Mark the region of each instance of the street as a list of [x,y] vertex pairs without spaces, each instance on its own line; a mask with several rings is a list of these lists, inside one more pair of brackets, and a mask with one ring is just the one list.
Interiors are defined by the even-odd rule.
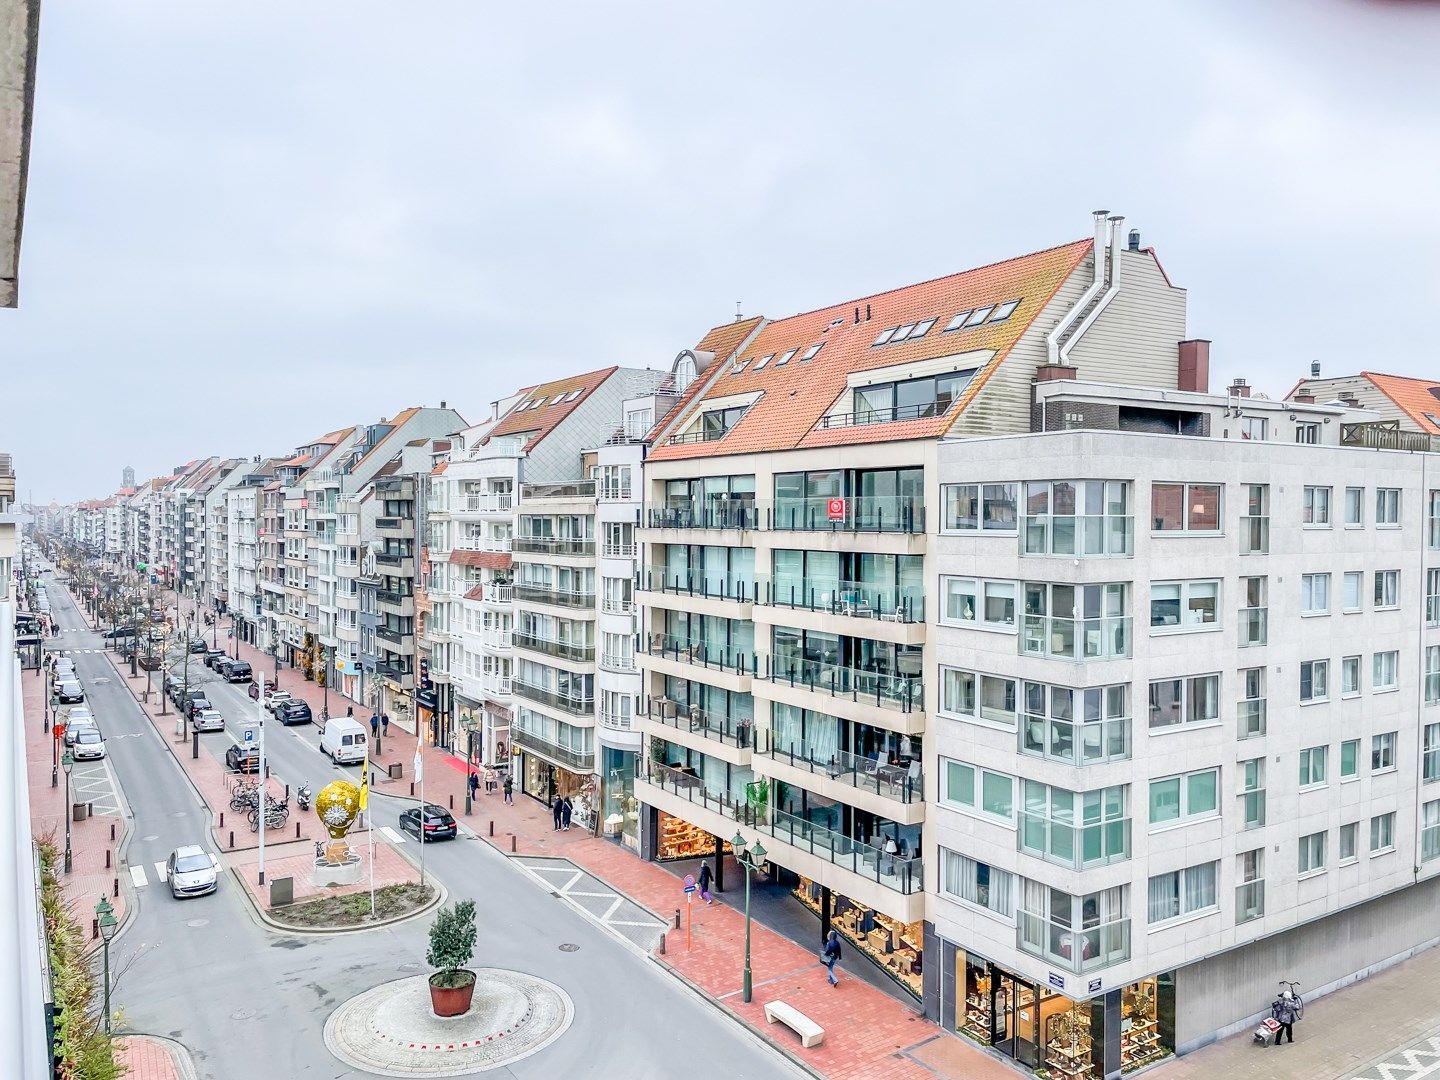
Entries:
[[[127,1030],[166,1035],[188,1046],[202,1078],[237,1080],[254,1075],[257,1047],[265,1047],[267,1074],[288,1077],[355,1076],[325,1049],[322,1032],[327,1016],[341,1002],[380,983],[423,972],[429,916],[386,928],[328,936],[279,933],[262,925],[227,874],[215,896],[176,902],[152,871],[178,844],[208,845],[207,812],[173,755],[102,654],[103,640],[85,626],[68,593],[54,589],[55,614],[104,735],[133,829],[123,858],[131,866],[147,867],[148,884],[134,889],[134,915],[113,943],[114,1000]],[[426,847],[426,868],[455,898],[474,898],[479,909],[479,936],[474,965],[517,969],[556,982],[575,1002],[574,1025],[541,1052],[496,1072],[519,1077],[588,1076],[671,1076],[700,1062],[724,1062],[725,1076],[758,1077],[800,1075],[789,1063],[619,939],[591,922],[482,841],[464,839]],[[273,774],[296,786],[307,779],[316,791],[331,778],[357,770],[335,768],[318,752],[316,732],[310,724],[288,729],[269,723],[266,747]],[[230,685],[192,662],[190,680],[209,691],[232,731],[256,710],[243,685]],[[402,800],[378,795],[372,804],[377,826],[396,828]],[[223,756],[226,734],[202,735],[202,752]]]

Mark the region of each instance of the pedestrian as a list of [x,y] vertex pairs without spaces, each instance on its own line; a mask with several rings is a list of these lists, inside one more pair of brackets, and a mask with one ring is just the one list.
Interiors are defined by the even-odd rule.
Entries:
[[1272,1004],[1272,1016],[1280,1024],[1275,1039],[1275,1045],[1278,1047],[1287,1035],[1292,1045],[1294,1041],[1293,1025],[1303,1014],[1303,1007],[1299,999],[1287,988]]
[[571,801],[568,797],[562,797],[561,804],[561,826],[563,831],[568,831],[571,826],[571,819],[573,808]]
[[513,785],[512,778],[507,774],[504,779],[503,788],[503,802],[513,805]]
[[485,773],[485,782],[487,795],[493,795],[496,785],[496,771],[492,768],[486,766]]
[[707,861],[702,863],[698,876],[698,887],[701,896],[708,906],[713,903],[710,888],[712,877],[711,865]]
[[388,728],[390,720],[388,713],[382,712],[380,720],[383,735],[388,738]]
[[838,987],[838,980],[835,974],[835,965],[840,961],[842,954],[838,933],[832,929],[823,944],[821,955],[821,961],[827,969],[827,976],[831,987]]
[[475,772],[470,772],[468,779],[468,785],[470,797],[473,800],[476,794],[479,784],[478,774]]
[[346,714],[347,718],[353,718],[354,712],[354,707],[352,703],[351,705],[347,706],[347,712]]
[[555,832],[561,830],[563,810],[563,798],[555,798],[552,803],[552,810],[553,828]]
[[370,726],[372,733],[372,738],[378,738],[379,732],[379,719],[377,715],[373,713],[370,719]]

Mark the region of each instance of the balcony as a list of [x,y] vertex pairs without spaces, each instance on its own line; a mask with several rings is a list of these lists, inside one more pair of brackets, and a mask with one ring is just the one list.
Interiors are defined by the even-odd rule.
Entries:
[[375,631],[377,642],[382,650],[390,654],[409,657],[414,655],[415,647],[413,634],[394,630],[380,625]]
[[595,648],[593,644],[588,645],[552,640],[515,630],[513,637],[515,647],[567,660],[583,663],[593,663],[595,656]]
[[583,557],[593,557],[596,549],[595,540],[591,538],[522,537],[513,538],[513,551],[518,554],[525,553]]
[[601,556],[607,558],[615,558],[630,559],[635,557],[639,551],[635,543],[607,543],[601,547]]
[[512,551],[513,545],[512,537],[466,536],[459,539],[456,544],[456,550],[502,553]]
[[905,765],[889,765],[874,758],[837,750],[819,752],[803,743],[778,744],[767,731],[759,741],[759,750],[774,760],[860,791],[865,791],[902,804],[923,803],[924,793],[921,764],[918,758]]
[[602,711],[598,715],[598,721],[600,726],[613,731],[630,732],[635,730],[632,718],[629,714],[611,713]]
[[867,532],[921,534],[925,533],[925,509],[921,499],[904,496],[863,496],[856,498],[797,498],[780,500],[766,512],[766,528],[775,531],[837,532]]
[[481,598],[483,603],[498,606],[508,606],[512,604],[514,596],[513,586],[508,583],[485,583],[482,588]]
[[509,514],[513,511],[514,503],[513,493],[477,494],[468,494],[461,497],[454,508],[457,511],[488,514]]
[[633,600],[621,598],[607,597],[601,601],[601,611],[607,614],[624,615],[632,615],[636,613],[636,605]]
[[569,769],[583,773],[593,772],[595,756],[593,750],[581,751],[570,748],[551,741],[515,725],[511,725],[510,732],[512,744],[537,754]]
[[751,530],[759,528],[759,513],[753,499],[728,499],[708,502],[695,500],[668,504],[663,508],[655,508],[647,511],[647,527],[658,529]]
[[481,686],[487,694],[498,697],[510,697],[513,691],[512,677],[492,674],[486,674],[481,679]]
[[809,582],[795,578],[760,576],[757,586],[759,602],[767,606],[816,611],[849,617],[880,620],[899,623],[923,623],[925,615],[924,597],[922,588],[905,588],[890,584],[832,579],[818,582]]
[[600,484],[596,491],[597,498],[601,501],[628,501],[632,499],[632,490],[630,485],[624,484]]
[[409,518],[393,517],[377,517],[375,521],[375,530],[380,537],[407,538],[413,536],[413,526]]
[[697,705],[683,707],[665,697],[652,700],[647,715],[651,721],[741,750],[750,750],[754,744],[755,735],[753,717],[736,718],[703,710]]
[[595,593],[583,593],[525,584],[513,585],[513,595],[519,600],[548,605],[571,608],[594,608]]
[[645,665],[653,670],[686,678],[695,677],[688,667],[699,667],[711,672],[722,673],[733,677],[716,683],[734,691],[745,692],[750,688],[750,678],[757,673],[757,653],[724,646],[708,644],[671,634],[652,633],[643,652],[646,656],[680,666],[672,670],[666,665]]
[[1126,615],[1079,619],[1026,614],[1024,618],[1024,629],[1021,638],[1021,650],[1024,654],[1071,660],[1101,660],[1129,657],[1131,647],[1131,619]]
[[1131,756],[1132,721],[1130,717],[1110,718],[1087,722],[1026,713],[1018,735],[1020,752],[1075,766],[1086,766],[1127,759]]
[[725,574],[707,574],[702,571],[690,571],[649,565],[640,571],[640,587],[647,591],[746,603],[754,603],[758,586],[753,579]]
[[377,675],[397,683],[405,690],[410,690],[414,688],[414,680],[413,671],[408,664],[387,661],[376,664],[375,671]]
[[1130,919],[1120,919],[1109,923],[1080,928],[1021,910],[1017,912],[1017,947],[1022,951],[1075,974],[1083,974],[1127,961],[1130,957]]
[[594,696],[575,696],[544,688],[534,686],[517,679],[512,679],[513,692],[519,697],[576,715],[590,715],[594,710]]
[[415,598],[413,593],[381,588],[376,591],[377,608],[383,613],[395,615],[401,617],[413,617],[415,613]]
[[522,499],[527,502],[536,500],[553,499],[562,499],[569,500],[594,498],[596,494],[596,482],[592,480],[578,480],[564,482],[535,484],[524,484],[521,489]]
[[948,413],[950,401],[931,401],[922,403],[862,410],[857,412],[833,414],[822,416],[815,426],[816,430],[825,430],[901,422],[942,417]]
[[923,681],[919,676],[837,665],[802,657],[768,654],[759,657],[759,667],[754,673],[764,680],[856,702],[906,712],[919,712],[924,710],[924,694]]
[[491,651],[508,652],[512,647],[513,632],[494,629],[488,629],[483,632],[482,641],[484,646]]
[[602,653],[599,661],[601,669],[621,673],[631,673],[639,670],[635,662],[633,654],[622,654]]
[[406,554],[383,552],[374,556],[377,571],[379,575],[391,577],[413,578],[415,566],[413,556]]

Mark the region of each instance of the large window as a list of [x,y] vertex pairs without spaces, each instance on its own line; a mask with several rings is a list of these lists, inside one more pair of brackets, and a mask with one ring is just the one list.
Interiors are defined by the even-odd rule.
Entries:
[[1025,521],[1023,537],[1023,555],[1092,556],[1122,556],[1131,554],[1133,523],[1129,502],[1129,485],[1122,481],[1061,480],[1057,481],[1030,481],[1025,484]]
[[833,531],[843,530],[915,533],[924,531],[924,475],[920,467],[856,470],[821,470],[776,474],[774,478],[775,503],[770,520],[771,528],[782,530]]
[[1318,873],[1326,867],[1326,833],[1322,831],[1302,836],[1298,842],[1298,872],[1301,874]]
[[977,369],[967,370],[853,388],[852,396],[853,414],[849,422],[859,425],[918,419],[943,415],[973,379]]
[[1009,776],[950,759],[942,759],[945,787],[944,798],[949,804],[1011,823],[1014,815],[1014,779]]
[[1301,578],[1301,615],[1313,615],[1330,614],[1330,576],[1327,572],[1320,574],[1303,574]]
[[947,532],[1015,532],[1017,527],[1016,506],[1018,484],[1012,483],[988,483],[984,484],[947,484],[942,487],[944,509],[943,530]]
[[1219,713],[1220,676],[1216,674],[1194,676],[1152,681],[1149,685],[1149,725],[1152,730],[1217,721]]
[[1221,513],[1221,485],[1212,484],[1154,483],[1152,487],[1152,518],[1154,532],[1169,532],[1215,533],[1220,531]]
[[1210,862],[1149,878],[1148,922],[1153,925],[1186,915],[1196,914],[1218,908],[1217,887],[1217,863]]
[[1078,867],[1128,858],[1130,846],[1130,823],[1127,804],[1128,790],[1127,786],[1116,786],[1079,793],[1024,779],[1019,834],[1020,851],[1068,866]]
[[1327,779],[1327,766],[1328,746],[1318,746],[1302,749],[1299,753],[1299,784],[1302,789],[1323,786]]
[[1128,656],[1130,652],[1128,605],[1128,584],[1078,585],[1025,582],[1024,587],[1024,630],[1021,643],[1026,654],[1078,660],[1103,659]]
[[1440,723],[1431,723],[1424,726],[1423,741],[1422,778],[1425,783],[1440,781]]
[[1024,722],[1021,731],[1021,748],[1023,752],[1079,765],[1122,759],[1129,756],[1130,721],[1128,705],[1128,684],[1074,689],[1035,682],[1024,682],[1023,687]]
[[738,406],[729,408],[705,411],[702,415],[702,422],[699,441],[712,441],[721,438],[738,423],[747,410],[749,406]]
[[1395,825],[1396,815],[1393,811],[1372,817],[1370,821],[1371,828],[1370,835],[1370,852],[1372,856],[1393,851],[1395,846]]
[[1210,769],[1150,781],[1150,822],[1151,826],[1168,824],[1193,818],[1212,817],[1218,812],[1219,769]]
[[1013,728],[1017,717],[1017,679],[983,674],[953,668],[941,667],[942,710],[948,713],[981,719]]
[[1090,894],[1073,895],[1032,880],[1022,879],[1021,907],[1016,919],[1019,925],[1018,944],[1021,950],[1070,971],[1085,972],[1122,962],[1130,956],[1130,924],[1128,908],[1128,887],[1123,885]]
[[1009,872],[949,850],[941,848],[942,864],[941,887],[945,894],[1008,918],[1013,918],[1015,910],[1014,877]]
[[1014,632],[1017,628],[1016,611],[1017,583],[1013,581],[998,581],[942,576],[941,585],[944,598],[942,623]]
[[1151,584],[1150,624],[1153,630],[1183,631],[1218,626],[1220,583],[1217,579],[1204,581],[1158,582]]
[[1425,662],[1423,696],[1426,705],[1431,705],[1440,702],[1440,645],[1431,645],[1425,647]]
[[1299,671],[1300,683],[1299,697],[1302,703],[1328,700],[1328,660],[1310,660],[1301,662]]
[[1331,488],[1327,486],[1306,486],[1303,491],[1302,514],[1302,523],[1307,526],[1326,527],[1330,526],[1330,512]]
[[1422,830],[1421,841],[1421,861],[1430,861],[1440,856],[1440,800],[1433,800],[1423,803],[1421,821]]

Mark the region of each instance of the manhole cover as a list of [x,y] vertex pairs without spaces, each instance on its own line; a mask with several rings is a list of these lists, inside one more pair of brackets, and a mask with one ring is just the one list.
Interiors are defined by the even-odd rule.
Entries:
[[209,925],[210,920],[201,918],[198,918],[187,921],[186,926],[193,928],[199,928]]
[[559,946],[559,951],[568,952],[573,952],[578,951],[580,947],[578,944],[570,943],[564,943]]
[[257,1014],[256,1010],[246,1008],[235,1011],[230,1014],[230,1019],[238,1021],[248,1020],[254,1018]]

